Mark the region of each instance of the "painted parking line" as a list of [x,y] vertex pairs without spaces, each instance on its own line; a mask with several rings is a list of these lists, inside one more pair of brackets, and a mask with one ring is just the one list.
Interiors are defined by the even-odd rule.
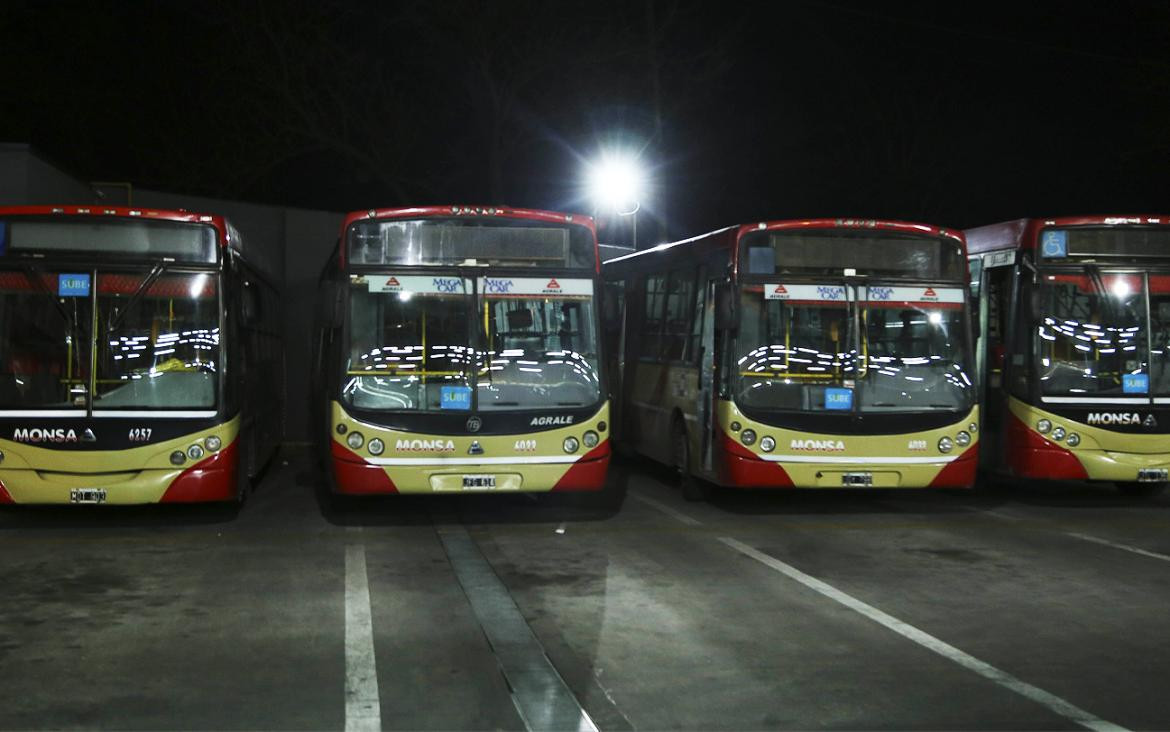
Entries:
[[688,526],[702,526],[701,522],[679,511],[664,503],[635,491],[629,491],[628,496],[648,505]]
[[[1040,705],[1073,722],[1096,732],[1124,732],[1125,728],[1100,718],[1062,698],[1024,681],[874,607],[772,556],[730,537],[716,537],[718,541],[738,552],[757,561],[816,592],[850,609],[938,655]],[[700,526],[701,522],[667,505],[632,493],[636,497],[688,526]]]
[[346,671],[345,694],[345,729],[349,732],[367,732],[373,730],[381,730],[380,705],[372,627],[372,616],[364,544],[351,544],[346,547],[345,627],[345,655]]
[[505,586],[462,525],[449,524],[435,527],[458,580],[489,643],[511,690],[513,703],[528,730],[573,730],[577,732],[596,732],[597,728],[551,662]]
[[1064,532],[1065,535],[1075,538],[1120,550],[1129,552],[1161,561],[1170,562],[1170,555],[1163,554],[1146,550],[1129,545],[1115,542],[1091,535],[1074,532]]

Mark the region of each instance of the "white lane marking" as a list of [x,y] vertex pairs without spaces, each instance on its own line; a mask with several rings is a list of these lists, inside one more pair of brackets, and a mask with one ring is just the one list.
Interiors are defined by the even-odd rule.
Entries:
[[1111,541],[1090,535],[1073,532],[1063,532],[1068,536],[1117,549],[1133,553],[1158,560],[1170,562],[1170,555],[1161,554],[1136,547]]
[[968,511],[976,513],[984,514],[1005,520],[1014,521],[1021,521],[1026,520],[1022,517],[986,509],[963,505],[962,508]]
[[657,500],[643,495],[639,492],[630,492],[629,495],[634,498],[662,512],[688,526],[702,526],[701,522]]
[[834,601],[851,609],[871,620],[937,654],[997,684],[1046,707],[1057,714],[1086,728],[1100,732],[1122,732],[1124,728],[1095,716],[1062,698],[1019,679],[946,643],[939,639],[845,593],[773,557],[730,537],[719,537],[719,541],[733,549],[777,571]]
[[364,545],[353,544],[346,547],[345,636],[346,681],[345,688],[345,729],[349,732],[366,732],[372,730],[381,730],[380,705],[373,640],[372,619]]

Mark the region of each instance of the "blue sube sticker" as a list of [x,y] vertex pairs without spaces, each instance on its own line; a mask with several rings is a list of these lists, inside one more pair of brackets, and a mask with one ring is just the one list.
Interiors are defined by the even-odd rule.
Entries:
[[1048,230],[1043,232],[1041,239],[1041,251],[1043,257],[1050,258],[1063,258],[1067,256],[1067,246],[1068,232],[1060,230]]
[[471,404],[471,388],[463,386],[442,386],[440,392],[440,408],[446,410],[470,410]]
[[1146,374],[1123,374],[1123,393],[1146,394],[1149,390],[1149,376]]
[[830,388],[825,388],[825,408],[832,410],[848,410],[852,408],[852,402],[853,390],[844,388]]
[[77,274],[59,274],[58,295],[62,297],[87,297],[90,293],[90,274],[86,273],[81,273]]
[[6,253],[7,243],[7,221],[0,221],[0,255],[4,255]]

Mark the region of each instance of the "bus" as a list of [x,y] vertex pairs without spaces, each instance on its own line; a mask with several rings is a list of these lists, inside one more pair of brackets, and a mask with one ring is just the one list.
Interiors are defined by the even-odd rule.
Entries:
[[976,476],[979,422],[969,315],[964,242],[961,232],[920,224],[851,218],[762,222],[730,227],[606,262],[605,283],[624,304],[623,322],[610,330],[616,443],[675,468],[686,499],[703,500],[713,485],[749,488],[971,488]]
[[600,352],[599,255],[593,220],[587,216],[500,207],[441,206],[368,210],[349,214],[344,220],[339,241],[321,276],[316,352],[317,437],[333,495],[600,491],[604,486],[610,456],[608,399]]
[[1016,220],[967,230],[972,291],[978,295],[981,318],[978,348],[988,442],[982,458],[987,471],[1019,478],[1110,482],[1129,495],[1154,494],[1165,488],[1170,464],[1170,216],[1078,216],[1061,218]]
[[223,217],[178,211],[80,206],[0,207],[0,504],[126,504],[240,501],[281,438],[280,394],[283,371],[279,303],[275,289],[247,263],[239,233]]

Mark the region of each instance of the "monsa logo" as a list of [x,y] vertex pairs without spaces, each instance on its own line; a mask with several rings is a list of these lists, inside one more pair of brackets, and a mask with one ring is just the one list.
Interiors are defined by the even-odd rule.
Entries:
[[405,439],[400,439],[396,441],[396,450],[400,452],[453,452],[455,448],[453,441],[449,440],[435,439],[424,440],[420,439],[407,440]]
[[571,425],[573,422],[573,416],[544,416],[542,417],[534,417],[529,425],[531,426]]
[[76,430],[60,428],[53,429],[29,428],[15,428],[13,439],[18,442],[33,443],[74,443],[79,441]]
[[843,441],[829,440],[795,439],[790,442],[790,449],[800,451],[821,451],[840,452],[846,450]]
[[1142,421],[1138,413],[1089,413],[1086,421],[1090,425],[1141,425]]
[[507,294],[512,291],[514,284],[512,279],[484,278],[484,291],[488,294]]

